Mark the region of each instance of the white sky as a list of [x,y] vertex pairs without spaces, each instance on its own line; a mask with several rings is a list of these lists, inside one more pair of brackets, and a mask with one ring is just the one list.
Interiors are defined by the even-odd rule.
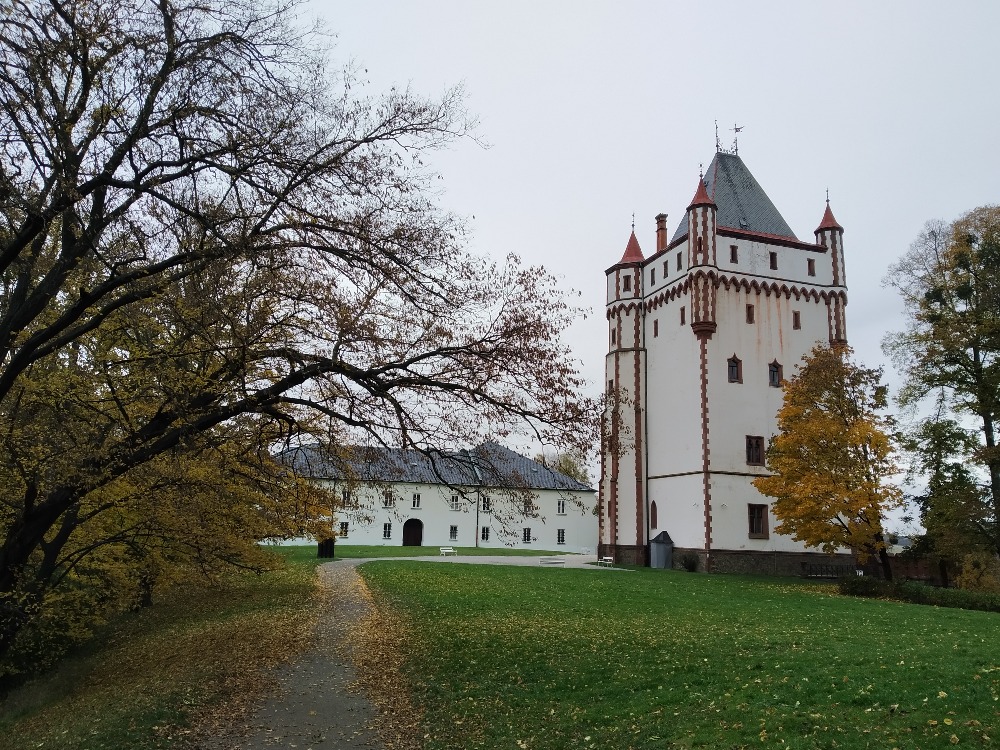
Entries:
[[594,313],[566,334],[595,395],[601,388],[607,339],[604,313],[604,270],[622,257],[635,211],[637,236],[647,257],[654,246],[654,214],[666,211],[671,236],[695,191],[699,164],[709,165],[715,151],[715,119],[725,148],[731,146],[733,122],[743,126],[738,152],[800,240],[811,241],[822,216],[827,187],[836,218],[845,228],[849,340],[865,365],[885,364],[890,382],[897,381],[879,349],[883,333],[901,325],[899,301],[880,284],[889,264],[905,251],[928,219],[952,220],[968,209],[1000,201],[1000,61],[996,49],[1000,3],[982,2],[587,2],[363,1],[311,0],[304,10],[322,17],[337,36],[334,61],[358,63],[376,92],[397,83],[431,97],[461,82],[488,149],[466,141],[432,160],[443,179],[442,206],[469,218],[472,251],[502,257],[511,251],[558,274]]

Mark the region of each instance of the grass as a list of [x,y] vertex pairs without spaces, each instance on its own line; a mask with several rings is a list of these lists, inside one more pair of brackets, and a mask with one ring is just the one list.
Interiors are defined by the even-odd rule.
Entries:
[[[440,554],[440,546],[405,547],[401,546],[371,546],[344,544],[337,543],[335,547],[335,558],[349,559],[403,557],[436,556]],[[566,552],[533,550],[517,548],[506,548],[460,547],[455,546],[456,555],[485,556],[543,556],[567,554]],[[315,546],[310,548],[315,552]]]
[[405,673],[421,711],[427,749],[454,748],[737,748],[769,746],[799,748],[897,748],[988,747],[1000,726],[1000,620],[997,615],[837,596],[832,585],[795,581],[643,570],[628,573],[514,567],[430,566],[404,562],[374,562],[361,567],[367,582],[401,610],[407,630]]
[[315,589],[315,547],[275,548],[289,562],[285,569],[262,575],[244,574],[229,576],[224,585],[210,588],[183,588],[157,606],[123,617],[101,631],[85,649],[64,661],[56,670],[13,691],[0,706],[0,747],[29,748],[143,749],[169,747],[187,738],[191,721],[211,723],[222,704],[228,712],[240,708],[234,701],[251,696],[260,688],[259,674],[301,646],[309,634],[313,613],[310,605]]

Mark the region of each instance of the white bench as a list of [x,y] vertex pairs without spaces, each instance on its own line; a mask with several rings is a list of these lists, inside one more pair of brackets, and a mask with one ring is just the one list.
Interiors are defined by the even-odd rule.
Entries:
[[540,565],[558,565],[563,566],[565,565],[565,561],[564,557],[558,556],[551,557],[541,557],[539,561]]
[[597,560],[597,566],[612,567],[614,564],[614,557],[605,556]]
[[440,555],[443,556],[453,555],[454,557],[457,553],[453,547],[440,547]]

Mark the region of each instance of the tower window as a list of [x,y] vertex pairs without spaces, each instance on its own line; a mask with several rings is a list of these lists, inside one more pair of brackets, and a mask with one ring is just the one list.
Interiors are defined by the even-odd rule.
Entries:
[[631,291],[631,282],[632,280],[631,275],[625,275],[622,279],[622,285],[623,291]]
[[697,241],[697,248],[695,258],[695,263],[704,262],[704,258],[703,239],[699,237]]
[[669,263],[668,261],[664,261],[663,266],[663,277],[666,279],[669,275]]
[[764,466],[764,440],[763,436],[746,436],[746,461],[748,465],[760,466]]
[[613,380],[608,380],[608,391],[609,393],[613,391],[614,389],[614,384]]
[[683,305],[681,308],[680,306],[680,324],[684,326],[686,318],[686,313],[685,308]]
[[656,271],[655,267],[650,269],[650,286],[655,285],[656,279]]
[[658,320],[654,320],[653,323],[653,334],[654,338],[659,336],[658,335]]
[[767,505],[763,504],[748,504],[748,537],[752,539],[768,539],[768,524]]
[[771,270],[777,270],[778,264],[777,253],[772,250],[769,254],[769,262]]
[[753,303],[746,305],[746,322],[749,324],[753,324],[755,321],[755,312]]
[[815,276],[816,274],[815,259],[807,259],[807,272],[808,276]]
[[611,342],[614,346],[617,342],[616,330],[612,328],[611,335]]
[[793,329],[797,330],[801,329],[801,319],[799,311],[792,311],[792,319]]
[[682,252],[678,252],[676,258],[676,266],[678,271],[682,270]]
[[735,264],[738,263],[738,245],[730,245],[730,262]]
[[782,379],[783,370],[782,365],[775,360],[768,365],[768,384],[772,387],[781,387]]
[[728,381],[731,383],[742,383],[742,361],[734,355],[728,359]]
[[657,506],[655,501],[652,501],[650,507],[650,522],[651,528],[658,528],[658,519]]

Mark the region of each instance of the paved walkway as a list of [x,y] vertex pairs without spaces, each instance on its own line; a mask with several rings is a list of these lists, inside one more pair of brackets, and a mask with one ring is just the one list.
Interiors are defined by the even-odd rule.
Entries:
[[[370,605],[356,567],[370,559],[340,559],[317,567],[321,589],[318,620],[310,648],[276,673],[277,688],[269,698],[249,715],[235,722],[221,735],[195,743],[200,750],[276,750],[280,749],[311,750],[385,750],[377,732],[379,717],[375,707],[352,684],[358,678],[348,649],[351,634],[369,612]],[[539,567],[541,556],[423,556],[408,558],[370,558],[448,564],[463,563]],[[595,555],[565,555],[564,568],[619,571],[593,566]]]

